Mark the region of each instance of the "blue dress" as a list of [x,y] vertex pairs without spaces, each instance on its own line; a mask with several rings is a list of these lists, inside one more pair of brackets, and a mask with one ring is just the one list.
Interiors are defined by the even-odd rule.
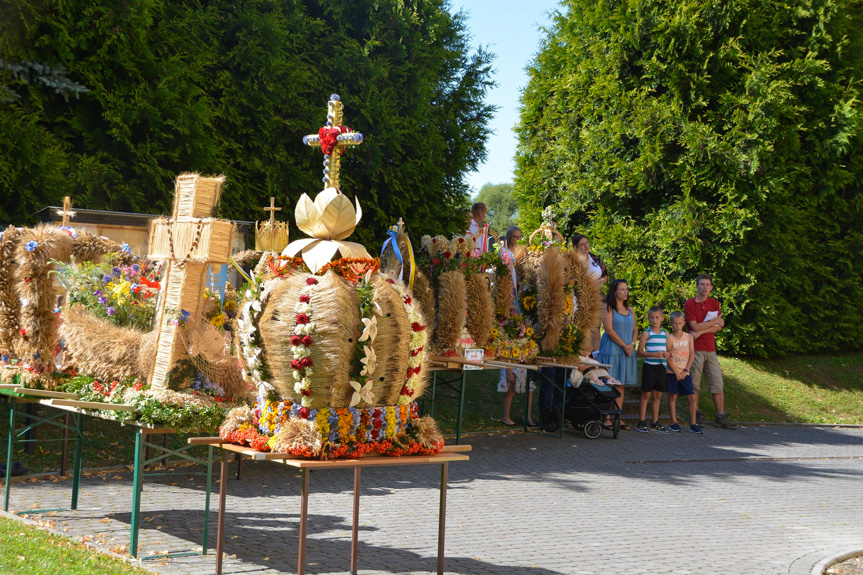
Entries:
[[[634,348],[631,354],[628,358],[623,348],[612,340],[607,333],[603,333],[598,354],[599,361],[610,365],[609,374],[626,386],[638,386],[637,361],[637,355]],[[613,329],[621,340],[628,344],[633,343],[632,339],[634,323],[634,312],[630,309],[628,315],[621,315],[616,309],[612,311],[612,324]]]

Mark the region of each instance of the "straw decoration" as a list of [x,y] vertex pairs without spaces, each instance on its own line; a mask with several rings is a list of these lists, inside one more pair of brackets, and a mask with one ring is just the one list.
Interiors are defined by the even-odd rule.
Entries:
[[104,319],[96,317],[79,305],[72,305],[64,313],[64,320],[59,329],[59,335],[65,340],[67,353],[72,357],[68,362],[75,366],[80,372],[108,382],[132,377],[145,378],[147,364],[152,360],[152,356],[146,357],[144,361],[140,361],[143,341],[145,334],[133,328],[116,326]]
[[374,346],[377,353],[377,367],[370,379],[373,383],[372,387],[376,405],[396,405],[404,382],[404,377],[408,364],[409,350],[407,344],[411,337],[411,326],[399,294],[380,274],[376,274],[371,282],[375,290],[374,300],[380,307],[377,324],[378,328]]
[[250,267],[260,261],[263,256],[264,252],[256,250],[245,250],[234,255],[233,258],[234,262],[239,266],[244,267]]
[[413,421],[412,425],[416,428],[417,434],[417,440],[427,448],[437,444],[443,439],[443,435],[439,430],[435,421],[432,417],[422,417]]
[[53,370],[53,352],[56,320],[54,312],[55,298],[54,283],[48,274],[55,268],[51,260],[68,261],[71,254],[72,238],[55,226],[43,224],[25,231],[18,244],[15,256],[19,264],[15,274],[15,291],[21,302],[19,326],[21,336],[16,344],[18,357],[31,366],[31,371],[22,373],[26,380],[31,380],[35,383],[50,385],[50,375]]
[[8,227],[0,239],[0,353],[8,355],[14,355],[14,344],[20,336],[19,316],[20,312],[20,301],[15,291],[15,278],[17,266],[15,257],[20,239],[25,234],[23,228]]
[[86,232],[80,232],[78,237],[73,241],[72,250],[72,254],[77,262],[83,262],[87,261],[94,262],[101,261],[102,257],[108,254],[112,254],[111,261],[112,265],[124,266],[129,265],[139,258],[130,253],[124,252],[121,245],[113,241],[102,237],[98,237]]
[[432,340],[432,349],[437,352],[442,352],[454,348],[464,325],[467,311],[467,304],[464,274],[459,271],[449,271],[438,277],[437,319]]
[[557,248],[548,248],[543,254],[543,272],[537,284],[537,297],[538,313],[542,330],[541,348],[546,352],[551,352],[556,349],[560,340],[560,334],[563,327],[564,311],[564,285],[567,278],[564,277],[565,269],[565,259]]
[[509,273],[496,277],[495,288],[495,316],[497,320],[504,321],[510,317],[511,313],[515,310],[513,294],[514,286],[511,277]]
[[315,421],[306,419],[291,418],[281,424],[281,430],[273,438],[273,443],[272,448],[274,452],[283,453],[291,451],[295,449],[308,450],[312,456],[318,456],[323,449],[322,438]]
[[491,331],[494,326],[495,312],[490,292],[490,277],[485,273],[474,273],[466,281],[467,307],[466,328],[478,347],[485,347]]
[[591,330],[599,325],[602,305],[601,296],[601,285],[598,278],[591,274],[586,255],[576,250],[569,250],[568,255],[576,287],[577,303],[574,320],[577,327],[584,335],[585,339],[589,341]]
[[426,275],[418,269],[415,276],[412,296],[414,305],[418,306],[420,312],[425,319],[427,325],[433,325],[436,313],[435,300],[435,296],[430,283]]
[[189,358],[198,371],[212,381],[216,382],[224,391],[226,396],[231,397],[240,396],[248,392],[248,388],[243,380],[241,372],[238,368],[236,358],[230,355],[230,346],[224,334],[205,319],[201,319],[197,324],[187,325],[187,329],[182,332]]

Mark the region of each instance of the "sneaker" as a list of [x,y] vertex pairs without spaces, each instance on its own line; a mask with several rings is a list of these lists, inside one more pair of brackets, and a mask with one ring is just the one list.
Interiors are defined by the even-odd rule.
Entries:
[[716,416],[714,424],[717,427],[728,429],[735,429],[739,428],[737,424],[729,421],[726,414],[722,413]]
[[682,430],[680,426],[677,422],[673,422],[668,428],[668,431],[673,432],[681,432]]
[[652,422],[650,425],[650,430],[662,433],[667,433],[667,429],[659,424],[658,420],[657,422]]
[[635,429],[638,432],[646,433],[648,432],[648,428],[646,422],[647,421],[641,420],[636,424]]
[[704,425],[705,422],[703,414],[700,410],[696,410],[696,424],[700,425]]
[[694,424],[690,425],[689,430],[691,433],[702,434],[703,434],[703,430],[701,426],[697,424]]

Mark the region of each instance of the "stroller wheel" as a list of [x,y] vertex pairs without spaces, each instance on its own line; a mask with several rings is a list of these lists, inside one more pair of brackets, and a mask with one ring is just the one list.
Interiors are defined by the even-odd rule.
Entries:
[[583,430],[585,436],[590,439],[594,439],[598,438],[601,434],[602,430],[602,426],[600,421],[596,420],[591,420],[584,425]]
[[618,415],[614,417],[612,428],[612,433],[613,439],[617,439],[620,431],[620,416]]
[[540,427],[546,432],[554,432],[558,430],[560,426],[561,414],[555,407],[550,406],[543,409],[540,413]]

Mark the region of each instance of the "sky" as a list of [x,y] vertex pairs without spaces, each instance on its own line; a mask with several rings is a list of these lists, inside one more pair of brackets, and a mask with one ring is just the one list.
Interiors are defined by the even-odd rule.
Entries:
[[551,21],[549,14],[559,6],[559,0],[452,0],[453,11],[463,10],[468,16],[467,23],[474,46],[482,45],[497,56],[492,64],[495,70],[494,79],[498,85],[488,92],[487,101],[499,108],[491,124],[494,133],[490,137],[487,145],[488,157],[478,170],[467,175],[467,180],[475,195],[485,183],[495,184],[513,182],[517,139],[513,129],[518,121],[520,92],[527,84],[526,68],[539,50],[541,35],[540,27],[549,25]]

